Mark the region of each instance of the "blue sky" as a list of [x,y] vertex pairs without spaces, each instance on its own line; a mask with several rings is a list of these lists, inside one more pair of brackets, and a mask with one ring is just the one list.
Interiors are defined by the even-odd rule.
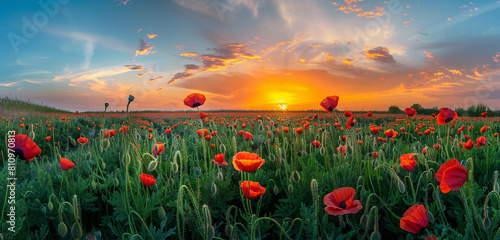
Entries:
[[131,107],[135,110],[147,109],[166,110],[186,109],[181,100],[190,93],[199,92],[207,96],[206,109],[274,109],[280,103],[286,103],[290,109],[318,109],[321,98],[337,94],[340,98],[339,108],[354,110],[382,110],[394,104],[403,108],[417,102],[426,107],[458,107],[483,102],[495,109],[500,107],[500,25],[500,1],[363,1],[236,0],[104,1],[51,0],[33,1],[21,0],[6,2],[0,11],[1,21],[0,95],[28,99],[69,110],[101,110],[105,102],[109,102],[111,111],[124,109],[129,93],[137,97]]

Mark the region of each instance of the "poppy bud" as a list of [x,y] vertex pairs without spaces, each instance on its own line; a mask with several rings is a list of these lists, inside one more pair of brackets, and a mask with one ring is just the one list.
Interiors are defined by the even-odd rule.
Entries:
[[398,181],[398,190],[402,193],[406,192],[405,191],[405,186],[403,182],[402,181]]
[[161,220],[165,219],[166,215],[166,211],[165,210],[161,205],[158,210],[158,215]]
[[130,95],[129,96],[128,101],[129,103],[133,101],[135,98],[134,96]]
[[491,226],[491,219],[489,217],[485,217],[487,218],[484,218],[482,223],[485,230],[488,230]]
[[98,230],[97,229],[94,233],[94,235],[96,238],[96,239],[100,240],[102,236],[101,232]]
[[432,213],[432,211],[431,213],[428,209],[427,212],[428,221],[431,223],[435,222],[434,221],[434,217]]
[[54,207],[52,202],[49,201],[47,205],[50,212],[51,211],[52,211]]
[[105,103],[105,109],[107,109],[109,105],[109,103]]
[[65,224],[63,223],[65,222],[60,222],[58,226],[58,232],[61,237],[64,237],[67,233],[67,228]]
[[198,179],[200,176],[201,172],[201,168],[199,167],[195,167],[195,173]]

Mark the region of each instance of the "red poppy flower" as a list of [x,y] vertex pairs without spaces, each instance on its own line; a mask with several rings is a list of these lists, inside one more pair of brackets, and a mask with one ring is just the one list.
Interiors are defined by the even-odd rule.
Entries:
[[203,136],[202,134],[202,130],[200,129],[198,129],[197,132],[199,136],[199,137],[206,136],[208,134],[208,130],[207,129],[203,129]]
[[259,157],[259,155],[254,153],[244,152],[239,152],[233,156],[233,164],[234,168],[238,171],[244,171],[250,173],[254,172],[262,166],[262,165],[265,161]]
[[323,101],[319,104],[324,108],[325,112],[330,112],[334,110],[338,104],[339,98],[338,96],[329,96],[322,100]]
[[148,139],[151,140],[152,140],[154,135],[152,134],[150,134]]
[[400,157],[401,162],[400,165],[402,167],[407,171],[409,172],[413,171],[417,163],[416,159],[415,161],[414,154],[412,153],[408,153],[410,154],[405,154],[401,156]]
[[347,214],[355,214],[363,208],[359,200],[353,200],[356,192],[352,187],[346,187],[337,189],[330,193],[324,196],[323,202],[326,205],[325,210],[328,214],[337,216]]
[[242,137],[244,133],[243,129],[242,131],[241,129],[238,133],[240,137]]
[[27,135],[21,134],[17,134],[14,138],[15,147],[14,148],[14,155],[18,156],[19,158],[20,159],[25,160],[32,161],[34,157],[39,155],[41,154],[41,150]]
[[247,181],[243,181],[241,184],[242,191],[245,197],[249,199],[255,199],[261,196],[266,192],[266,188],[262,187],[258,182]]
[[154,156],[155,154],[160,155],[164,150],[165,145],[160,142],[155,142],[157,143],[153,146],[152,153]]
[[341,154],[344,153],[347,153],[347,145],[342,146],[341,144],[340,146],[335,149]]
[[488,112],[485,112],[481,113],[482,116],[485,117],[487,116]]
[[194,108],[198,107],[204,104],[206,100],[205,96],[201,94],[197,93],[195,93],[188,95],[184,100],[184,104],[189,107]]
[[283,127],[283,130],[286,134],[289,130],[289,127]]
[[376,135],[379,131],[380,128],[374,125],[372,125],[371,124],[370,129],[372,133],[372,134]]
[[206,118],[208,115],[208,114],[203,112],[199,112],[199,117],[202,119]]
[[210,141],[212,137],[211,135],[206,135],[205,138],[207,141]]
[[483,133],[487,130],[487,126],[483,126],[480,130],[481,133]]
[[487,140],[487,138],[485,138],[482,136],[481,136],[477,138],[476,141],[476,147],[480,147],[485,145]]
[[151,175],[147,174],[140,174],[140,178],[144,185],[148,187],[156,183],[156,179]]
[[216,154],[214,157],[216,158],[211,160],[211,161],[216,163],[220,166],[224,165],[228,165],[228,164],[225,160],[225,154]]
[[428,226],[428,221],[427,212],[424,206],[425,205],[415,204],[407,210],[404,214],[403,218],[400,219],[400,225],[401,229],[405,230],[412,233],[416,233],[420,232],[422,228],[424,228]]
[[426,240],[437,240],[437,238],[433,235],[430,236],[425,239]]
[[312,142],[312,145],[316,147],[317,148],[321,146],[321,143],[319,141],[315,140]]
[[459,189],[464,184],[468,177],[468,172],[456,159],[452,159],[442,164],[438,171],[436,172],[435,177],[438,182],[440,182],[440,188],[443,193],[447,193],[451,190],[455,191]]
[[75,163],[74,163],[69,160],[65,158],[61,158],[60,161],[60,165],[63,170],[66,171],[74,167],[75,165]]
[[411,117],[415,115],[417,112],[415,109],[411,108],[407,108],[404,110],[407,115],[407,116]]
[[167,135],[171,133],[171,129],[166,129],[165,132]]
[[302,127],[298,128],[297,127],[296,132],[297,134],[301,134],[303,129]]
[[76,140],[81,144],[85,144],[88,143],[89,140],[88,139],[84,137],[81,137]]
[[384,131],[384,134],[388,137],[392,137],[396,134],[395,133],[393,129],[391,129]]
[[463,145],[465,149],[470,150],[473,148],[473,143],[471,139],[469,139],[468,142],[467,142]]
[[439,125],[443,125],[448,123],[457,118],[457,113],[454,111],[450,109],[446,108],[441,108],[441,110],[439,114],[437,116],[437,124]]
[[378,156],[378,152],[371,152],[369,155],[374,158],[377,158]]
[[215,148],[215,144],[212,143],[210,144],[212,148],[213,150]]
[[494,137],[498,137],[498,133],[494,133],[493,137],[494,135]]
[[126,126],[122,126],[119,130],[120,133],[123,134],[127,134],[128,130],[128,127]]
[[353,115],[352,112],[348,111],[345,111],[344,114],[347,118],[349,118]]
[[51,136],[47,136],[45,139],[48,141],[52,140],[51,139]]
[[249,132],[245,132],[245,140],[248,141],[254,136]]
[[347,123],[346,126],[348,129],[349,129],[353,127],[356,121],[354,118],[350,118]]
[[368,117],[372,117],[372,112],[369,112],[365,115]]

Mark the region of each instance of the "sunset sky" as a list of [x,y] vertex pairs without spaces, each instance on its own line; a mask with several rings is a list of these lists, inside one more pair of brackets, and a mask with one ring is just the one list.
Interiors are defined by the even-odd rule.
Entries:
[[277,109],[280,103],[286,103],[291,110],[319,109],[321,100],[327,96],[336,95],[340,97],[338,108],[342,110],[386,110],[391,104],[404,108],[418,102],[425,107],[462,107],[482,102],[494,109],[500,109],[500,1],[391,1],[347,0],[341,1],[307,0],[182,0],[160,1],[132,0],[111,1],[43,0],[5,1],[0,11],[0,97],[9,96],[26,99],[73,111],[103,110],[105,101],[110,103],[109,111],[125,109],[129,93],[136,97],[130,110],[187,110],[183,103],[185,97],[194,92],[206,94],[207,100],[202,109]]

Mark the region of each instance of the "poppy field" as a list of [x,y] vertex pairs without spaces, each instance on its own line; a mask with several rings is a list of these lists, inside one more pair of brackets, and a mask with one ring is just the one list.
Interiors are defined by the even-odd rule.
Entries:
[[388,114],[341,111],[342,99],[331,95],[319,103],[325,112],[204,112],[205,95],[194,93],[185,98],[186,112],[128,113],[128,107],[136,101],[133,96],[129,96],[126,113],[106,113],[107,103],[100,113],[11,112],[0,115],[0,132],[5,137],[0,143],[2,161],[0,195],[2,206],[0,239],[302,239],[500,239],[500,185],[498,181],[500,165],[499,118],[490,116],[460,117],[451,109],[443,107],[438,114],[422,115],[412,108],[405,108],[405,114]]

